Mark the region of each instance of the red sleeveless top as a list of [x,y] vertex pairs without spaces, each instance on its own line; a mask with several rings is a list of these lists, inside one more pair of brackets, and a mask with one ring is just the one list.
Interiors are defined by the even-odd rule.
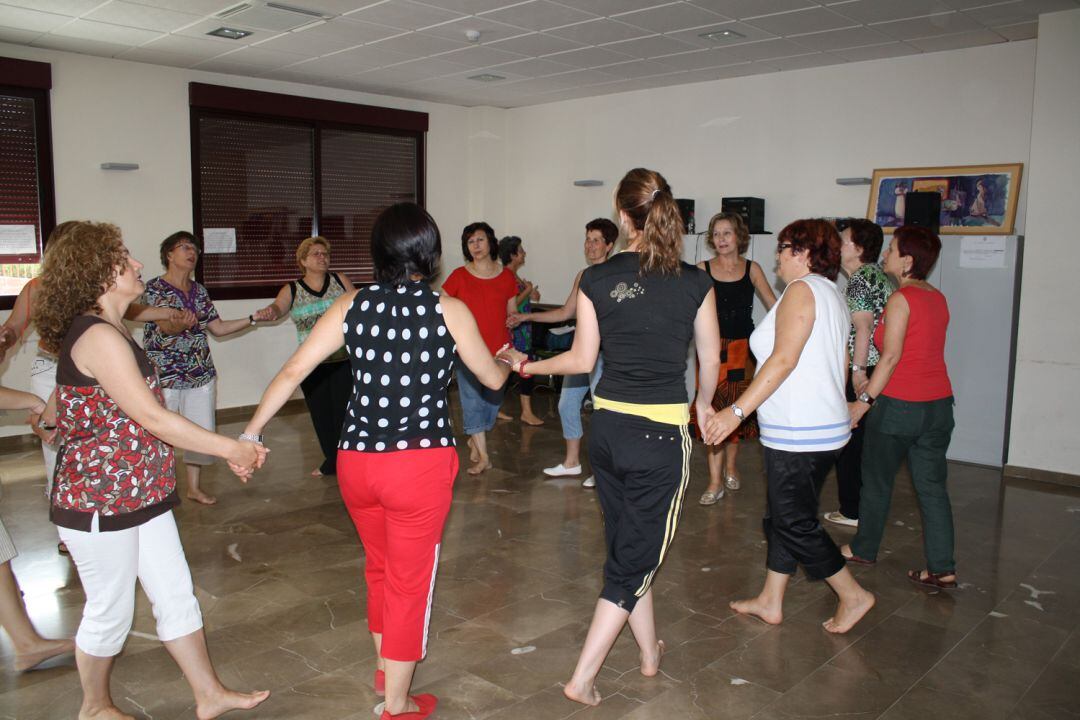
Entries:
[[[949,397],[953,395],[944,357],[946,332],[950,317],[947,302],[944,295],[938,290],[908,286],[898,290],[906,299],[910,310],[903,350],[898,365],[881,394],[895,399],[917,402],[925,402]],[[874,335],[874,344],[882,351],[887,314],[882,317]]]

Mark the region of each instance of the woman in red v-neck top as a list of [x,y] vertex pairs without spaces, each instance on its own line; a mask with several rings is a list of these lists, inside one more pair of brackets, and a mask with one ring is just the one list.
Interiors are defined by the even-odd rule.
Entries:
[[[514,311],[517,291],[515,276],[498,261],[496,236],[491,226],[481,221],[465,226],[462,235],[462,248],[466,264],[452,272],[443,284],[442,290],[445,294],[463,301],[475,319],[488,350],[494,355],[511,340],[507,324],[508,314]],[[493,428],[502,402],[503,390],[495,391],[486,388],[466,366],[459,365],[457,374],[459,393],[462,405],[464,431],[468,435],[471,465],[466,472],[476,476],[491,467],[486,445],[486,432]]]

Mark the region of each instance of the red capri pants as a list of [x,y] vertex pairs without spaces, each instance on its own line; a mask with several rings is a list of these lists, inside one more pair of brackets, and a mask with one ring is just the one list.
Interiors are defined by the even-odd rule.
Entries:
[[452,490],[458,469],[458,457],[454,447],[375,453],[339,450],[337,462],[339,487],[366,553],[365,574],[367,585],[368,629],[382,635],[381,655],[386,659],[408,662],[422,660],[426,654],[428,627],[442,532],[452,499]]

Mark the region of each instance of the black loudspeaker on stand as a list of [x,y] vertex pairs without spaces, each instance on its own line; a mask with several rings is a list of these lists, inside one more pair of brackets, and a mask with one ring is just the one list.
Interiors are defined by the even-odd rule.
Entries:
[[725,213],[734,213],[740,215],[746,224],[750,234],[766,234],[764,227],[764,199],[753,197],[722,197],[721,211]]
[[905,196],[905,205],[904,224],[916,226],[925,227],[938,234],[940,229],[941,195],[935,191],[926,192],[908,192]]

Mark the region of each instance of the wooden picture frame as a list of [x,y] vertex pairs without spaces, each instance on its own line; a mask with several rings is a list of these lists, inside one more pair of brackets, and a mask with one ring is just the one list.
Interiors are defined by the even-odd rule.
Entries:
[[1009,164],[875,169],[866,217],[879,225],[887,234],[902,225],[905,207],[904,196],[909,191],[937,191],[942,194],[940,235],[1013,235],[1023,163]]

